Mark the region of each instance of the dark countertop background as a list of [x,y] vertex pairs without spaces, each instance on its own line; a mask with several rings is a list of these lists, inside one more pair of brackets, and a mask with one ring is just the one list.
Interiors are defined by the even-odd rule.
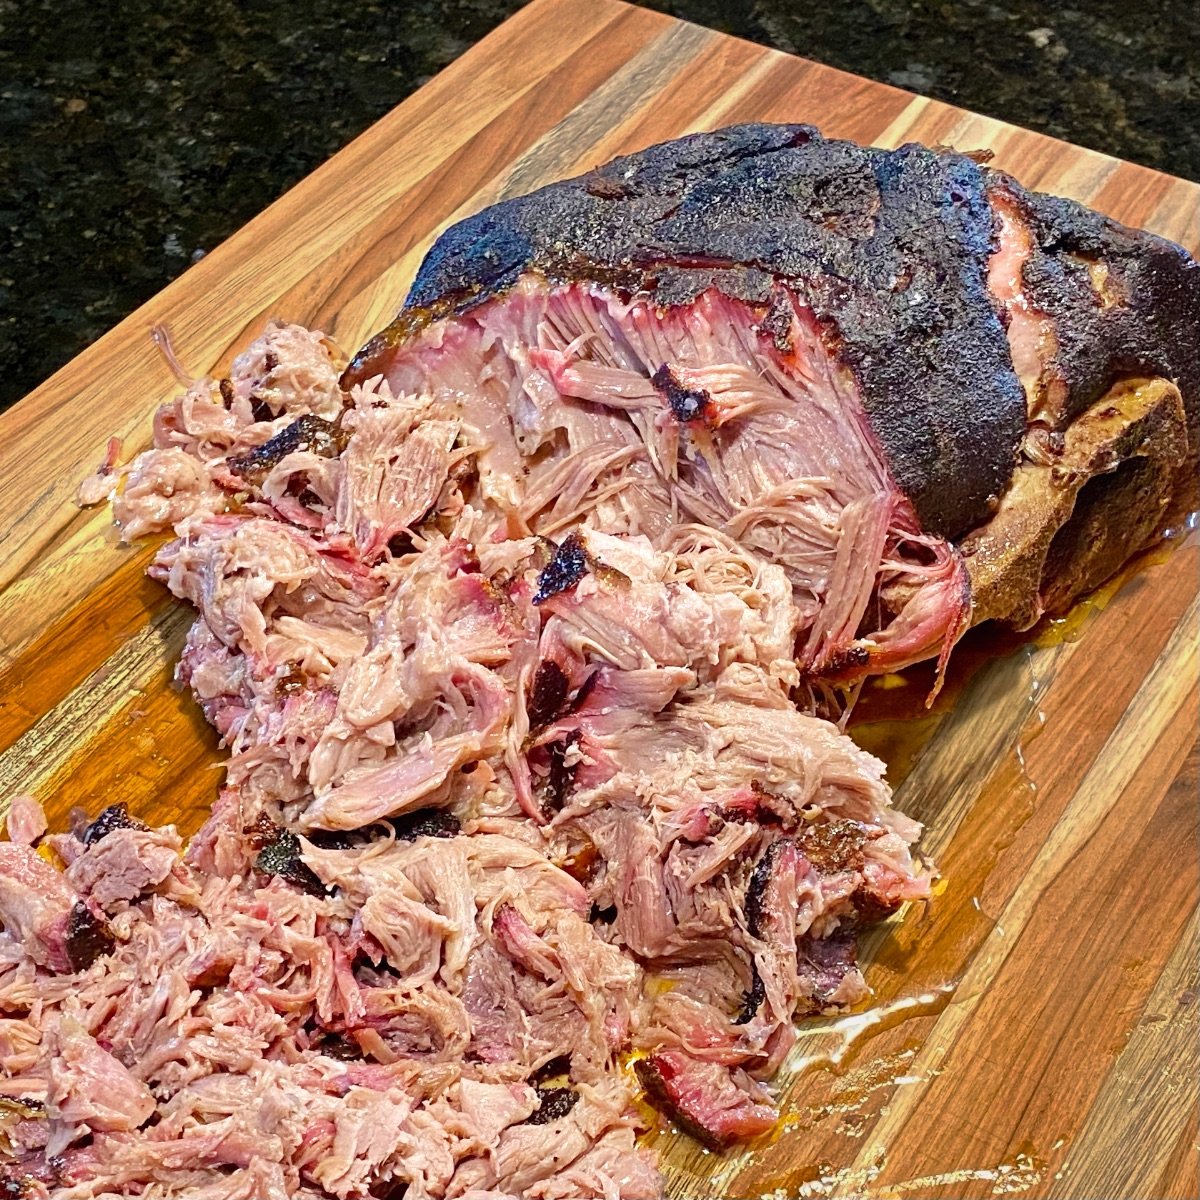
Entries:
[[[0,407],[22,396],[521,6],[521,0],[311,0],[302,4],[272,0],[0,0]],[[1065,5],[1006,0],[652,0],[663,11],[1191,179],[1200,179],[1200,25],[1193,0],[1076,0]]]

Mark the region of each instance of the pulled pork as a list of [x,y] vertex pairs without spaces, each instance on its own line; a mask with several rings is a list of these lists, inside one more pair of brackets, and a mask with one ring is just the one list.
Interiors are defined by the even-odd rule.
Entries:
[[[174,829],[148,829],[119,806],[48,839],[37,806],[23,797],[0,855],[0,1131],[11,1147],[10,1186],[29,1196],[562,1198],[660,1196],[658,1171],[636,1142],[639,1091],[713,1148],[766,1132],[776,1119],[768,1084],[794,1041],[794,1016],[836,1011],[867,995],[853,952],[856,929],[929,892],[929,876],[910,857],[920,827],[891,808],[882,764],[798,704],[813,673],[854,639],[909,530],[879,467],[860,463],[847,487],[813,486],[817,509],[781,483],[787,455],[804,445],[743,357],[729,367],[636,371],[631,348],[618,364],[585,354],[581,323],[607,319],[579,299],[559,313],[522,397],[527,432],[550,394],[562,401],[559,424],[518,445],[521,425],[463,385],[403,392],[377,377],[343,392],[327,342],[301,328],[272,326],[220,382],[201,380],[158,415],[155,446],[129,466],[114,510],[127,537],[173,527],[150,572],[198,612],[177,672],[230,748],[225,789],[186,853]],[[908,642],[919,589],[872,644],[886,664],[938,648],[957,618]],[[956,563],[929,554],[927,597],[957,592]],[[838,556],[838,522],[848,543],[871,552]],[[740,421],[749,450],[720,430]]]

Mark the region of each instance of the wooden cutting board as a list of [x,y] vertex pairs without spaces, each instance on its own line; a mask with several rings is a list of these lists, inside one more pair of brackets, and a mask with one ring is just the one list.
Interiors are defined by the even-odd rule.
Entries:
[[[788,1075],[780,1133],[748,1153],[715,1157],[665,1130],[651,1134],[665,1154],[670,1195],[696,1200],[749,1196],[1167,1198],[1197,1196],[1199,869],[1197,859],[1197,544],[1189,537],[1054,635],[1023,641],[971,637],[938,713],[922,716],[920,678],[874,690],[857,732],[890,758],[901,805],[928,824],[925,845],[944,873],[933,903],[903,912],[864,947],[876,1006],[858,1015],[807,1023]],[[1200,250],[1200,186],[609,0],[536,0],[0,419],[0,797],[31,790],[60,822],[69,808],[126,800],[140,816],[195,829],[217,790],[220,752],[192,703],[168,686],[190,615],[142,576],[151,549],[119,547],[105,511],[73,508],[74,485],[100,462],[110,433],[122,437],[126,456],[148,444],[151,414],[177,387],[149,334],[164,321],[189,372],[216,374],[273,314],[322,327],[349,350],[388,320],[432,239],[450,222],[487,204],[664,138],[743,120],[809,121],[831,134],[890,147],[908,140],[994,150],[997,163],[1029,186],[1068,195]],[[890,708],[919,720],[879,724]]]

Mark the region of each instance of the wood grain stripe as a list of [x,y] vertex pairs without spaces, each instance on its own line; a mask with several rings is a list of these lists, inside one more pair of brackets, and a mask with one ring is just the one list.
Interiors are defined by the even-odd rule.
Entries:
[[912,1065],[912,1075],[927,1078],[899,1092],[889,1112],[871,1132],[853,1166],[866,1170],[890,1146],[917,1111],[929,1083],[928,1073],[946,1056],[1018,940],[1042,892],[1100,824],[1138,770],[1143,770],[1148,748],[1155,746],[1157,731],[1168,724],[1193,688],[1200,669],[1200,638],[1197,630],[1200,608],[1199,598],[1191,606],[1081,785],[1069,806],[997,920],[997,933],[990,937],[962,980],[953,1001],[939,1017],[925,1047]]
[[[1081,1131],[1077,1133],[1048,1193],[1051,1200],[1078,1200],[1082,1197],[1106,1195],[1110,1180],[1121,1178],[1123,1200],[1164,1200],[1159,1182],[1178,1143],[1193,1125],[1196,1080],[1200,1079],[1200,912],[1198,908],[1192,915],[1123,1050],[1114,1063]],[[1129,1147],[1140,1146],[1140,1152],[1130,1162]]]
[[0,753],[0,812],[5,812],[12,795],[20,790],[44,797],[53,796],[53,784],[80,750],[77,733],[84,729],[94,739],[109,723],[121,720],[126,710],[138,701],[178,658],[187,631],[194,619],[194,612],[183,604],[171,604],[127,641],[111,658],[41,717],[35,725]]
[[922,851],[936,861],[954,837],[963,818],[975,803],[987,779],[1019,744],[1023,732],[1037,719],[1061,655],[1070,651],[1068,644],[1044,649],[1030,644],[1007,656],[984,666],[939,728],[937,737],[926,749],[896,793],[896,806],[929,826],[921,841]]

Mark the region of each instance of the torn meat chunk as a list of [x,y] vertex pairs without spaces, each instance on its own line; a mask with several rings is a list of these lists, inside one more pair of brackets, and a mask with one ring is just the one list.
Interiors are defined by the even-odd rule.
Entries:
[[635,1062],[635,1071],[648,1097],[682,1128],[711,1149],[720,1150],[736,1141],[749,1139],[769,1133],[779,1116],[757,1086],[747,1079],[738,1080],[725,1068],[693,1059],[681,1050],[664,1050]]
[[[125,827],[111,830],[102,840],[93,840],[86,850],[72,861],[66,872],[67,878],[80,894],[106,910],[120,901],[130,901],[147,892],[161,889],[187,895],[192,890],[180,863],[182,841],[173,829],[153,830],[143,827]],[[92,833],[96,827],[94,823],[87,832]]]
[[169,447],[147,451],[137,458],[126,475],[122,490],[113,499],[113,513],[123,541],[131,542],[150,534],[165,531],[185,519],[202,513],[215,511],[223,502],[222,494],[211,480],[204,464],[183,450]]
[[51,1118],[67,1126],[82,1125],[93,1133],[127,1131],[138,1128],[155,1111],[155,1100],[148,1087],[94,1040],[79,1023],[64,1017],[56,1031],[49,1036],[49,1051],[47,1107]]
[[87,955],[87,925],[94,920],[66,879],[27,845],[0,842],[0,919],[6,932],[19,942],[34,962],[57,972],[68,972],[76,968],[74,963]]
[[45,814],[40,804],[31,796],[19,794],[13,797],[8,811],[4,818],[5,830],[10,842],[20,845],[34,846],[46,832],[48,827]]

